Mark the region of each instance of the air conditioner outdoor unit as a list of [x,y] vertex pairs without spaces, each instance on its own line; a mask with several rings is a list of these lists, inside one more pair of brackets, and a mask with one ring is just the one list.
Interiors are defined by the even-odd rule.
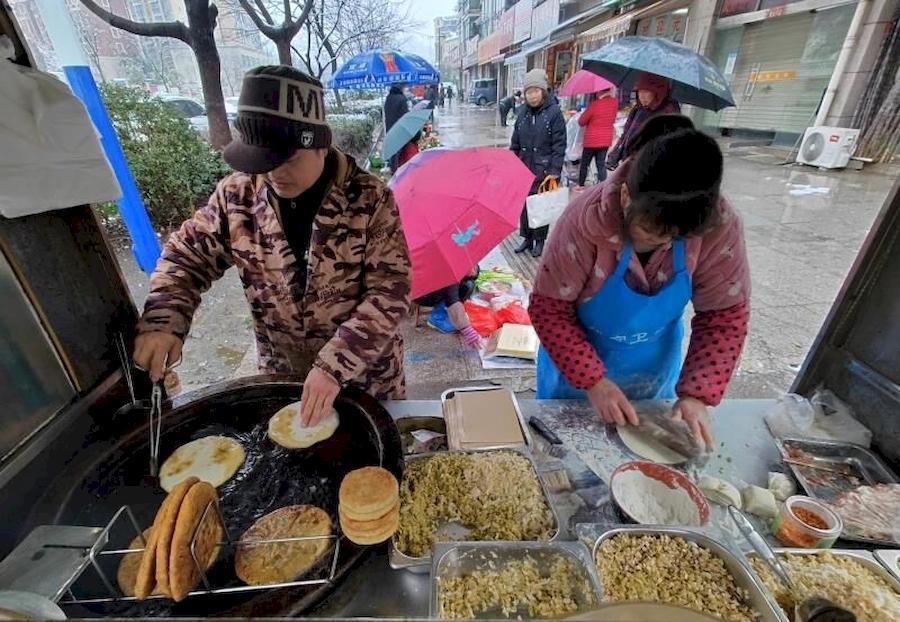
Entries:
[[807,128],[801,146],[795,162],[823,168],[833,169],[846,167],[855,148],[860,131],[855,129],[820,126]]

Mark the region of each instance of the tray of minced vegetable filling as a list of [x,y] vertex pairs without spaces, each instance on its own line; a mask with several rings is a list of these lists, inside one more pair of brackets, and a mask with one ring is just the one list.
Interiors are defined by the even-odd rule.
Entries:
[[[796,585],[802,599],[818,595],[854,613],[858,622],[897,622],[900,618],[900,583],[868,551],[844,550],[776,549],[779,558]],[[775,598],[788,620],[792,620],[795,603],[787,589],[757,556],[750,554],[749,558],[752,566],[767,590]]]
[[559,534],[559,522],[550,502],[549,497],[530,457],[525,453],[512,449],[491,451],[449,451],[408,457],[400,487],[400,517],[398,529],[392,538],[389,559],[391,567],[425,573],[430,569],[432,547],[436,542],[489,541],[551,541]]
[[512,618],[523,619],[567,616],[592,610],[600,604],[600,589],[589,551],[581,542],[497,542],[441,543],[434,545],[433,554],[430,617],[434,619],[493,619]]
[[639,601],[676,605],[731,622],[781,622],[781,617],[767,597],[762,584],[737,557],[716,541],[700,533],[673,527],[621,527],[607,531],[595,541],[593,552],[604,603]]

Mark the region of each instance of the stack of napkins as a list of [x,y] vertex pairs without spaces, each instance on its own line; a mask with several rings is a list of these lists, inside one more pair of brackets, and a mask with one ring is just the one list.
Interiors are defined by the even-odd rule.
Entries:
[[515,395],[507,389],[498,388],[485,390],[455,391],[444,401],[443,408],[447,431],[448,448],[452,450],[467,450],[493,447],[522,446],[526,443],[518,413],[518,408]]
[[505,324],[493,334],[485,349],[485,358],[500,357],[510,357],[524,359],[532,361],[536,360],[539,344],[539,339],[533,327],[528,325],[512,324]]

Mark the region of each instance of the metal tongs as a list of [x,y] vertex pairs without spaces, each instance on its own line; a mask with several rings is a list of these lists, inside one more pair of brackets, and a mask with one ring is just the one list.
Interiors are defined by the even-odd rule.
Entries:
[[795,622],[856,622],[856,616],[851,612],[824,598],[819,597],[803,598],[796,585],[772,548],[741,510],[731,504],[728,509],[732,519],[754,550],[775,575],[788,589],[795,606],[794,617]]
[[[149,415],[149,448],[150,452],[149,467],[149,477],[158,480],[159,460],[159,447],[161,435],[162,419],[163,386],[165,375],[181,364],[183,358],[179,357],[174,363],[168,365],[168,357],[164,362],[164,371],[162,377],[154,383],[151,392]],[[149,371],[135,363],[135,368],[144,371]]]

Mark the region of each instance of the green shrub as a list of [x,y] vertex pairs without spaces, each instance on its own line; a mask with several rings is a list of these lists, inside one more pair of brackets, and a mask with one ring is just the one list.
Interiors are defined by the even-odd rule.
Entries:
[[[107,83],[100,86],[103,98],[146,208],[156,230],[167,230],[179,224],[208,199],[218,181],[230,172],[220,153],[216,151],[180,116],[170,106],[139,89]],[[100,217],[116,231],[118,218],[115,205],[99,206]]]
[[360,162],[364,161],[370,150],[372,143],[372,133],[380,119],[374,120],[370,114],[330,114],[326,117],[332,130],[335,146],[355,158]]

